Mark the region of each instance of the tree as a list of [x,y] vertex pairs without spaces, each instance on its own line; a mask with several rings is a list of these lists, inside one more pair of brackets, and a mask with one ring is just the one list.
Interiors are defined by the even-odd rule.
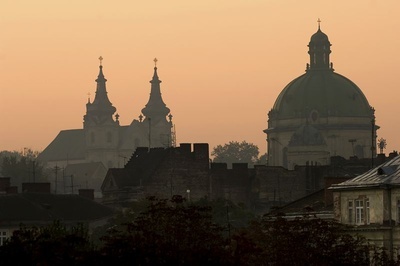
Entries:
[[353,236],[346,233],[345,226],[334,221],[330,220],[324,220],[309,216],[288,220],[280,216],[253,221],[249,227],[234,235],[233,240],[235,244],[234,255],[236,264],[259,265],[394,265],[394,261],[390,260],[385,252],[369,244],[366,239],[360,236]]
[[27,182],[42,181],[46,180],[48,175],[42,163],[37,161],[38,151],[34,151],[31,149],[26,149],[22,152],[12,151],[14,152],[6,151],[0,151],[0,173],[2,176],[11,177],[11,185],[20,187],[22,182]]
[[231,168],[233,163],[247,163],[251,166],[258,162],[259,149],[255,144],[249,143],[245,141],[239,142],[235,141],[231,141],[228,143],[223,145],[219,145],[213,148],[211,155],[214,156],[214,162],[222,162],[227,163],[229,168]]
[[53,224],[47,226],[30,228],[26,227],[22,227],[18,230],[14,231],[10,239],[6,240],[5,244],[0,247],[0,256],[2,265],[86,265],[96,257],[93,247],[90,243],[87,229],[81,225],[75,226],[69,229],[56,220]]
[[144,265],[220,265],[227,256],[226,241],[222,235],[223,228],[213,223],[211,213],[211,208],[207,206],[201,206],[189,204],[180,196],[174,196],[172,200],[160,199],[153,197],[148,198],[150,203],[146,211],[142,213],[134,220],[125,224],[127,230],[110,230],[109,235],[103,238],[105,244],[101,253],[104,254],[104,260],[105,264],[117,261],[124,265],[129,265],[133,264]]

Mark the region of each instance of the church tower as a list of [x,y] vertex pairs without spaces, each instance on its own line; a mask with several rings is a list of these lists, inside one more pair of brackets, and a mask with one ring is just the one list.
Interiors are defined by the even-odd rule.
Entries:
[[161,94],[160,83],[163,82],[159,79],[157,71],[157,58],[154,59],[155,64],[153,77],[151,81],[151,88],[150,97],[148,102],[142,110],[142,113],[144,116],[144,121],[142,115],[140,117],[140,122],[142,123],[142,127],[144,127],[147,134],[147,143],[149,148],[156,147],[170,147],[172,142],[171,132],[172,126],[172,115],[170,114],[170,110],[163,101]]
[[115,115],[115,120],[112,115],[116,112],[116,108],[112,104],[107,95],[106,84],[107,78],[106,80],[103,73],[102,58],[101,56],[100,59],[99,73],[97,79],[95,80],[97,84],[96,93],[93,102],[90,102],[90,97],[86,106],[87,111],[84,117],[84,126],[86,150],[86,161],[91,162],[95,162],[102,161],[105,167],[113,167],[116,163],[115,161],[118,157],[119,127],[118,114]]

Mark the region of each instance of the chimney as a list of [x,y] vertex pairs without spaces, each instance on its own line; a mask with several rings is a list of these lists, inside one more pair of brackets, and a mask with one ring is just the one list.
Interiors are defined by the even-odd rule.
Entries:
[[389,153],[389,158],[388,159],[390,160],[396,157],[397,155],[398,157],[398,155],[397,151],[392,151],[394,152]]
[[37,193],[50,194],[50,183],[46,183],[48,182],[44,183],[22,183],[22,193]]
[[7,188],[6,193],[9,194],[18,194],[18,187],[16,186],[11,186]]
[[90,200],[94,200],[94,189],[79,189],[78,192],[79,192],[79,196],[90,199]]
[[5,193],[10,186],[10,177],[1,177],[0,180],[0,193]]
[[376,164],[376,166],[382,164],[386,161],[386,155],[384,154],[378,154],[376,158],[375,166]]

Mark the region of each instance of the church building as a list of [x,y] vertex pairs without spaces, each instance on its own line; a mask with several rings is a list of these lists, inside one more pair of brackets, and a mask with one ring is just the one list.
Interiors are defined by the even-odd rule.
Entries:
[[[103,73],[102,57],[100,57],[99,73],[96,80],[97,86],[94,100],[91,102],[89,97],[86,107],[86,113],[83,120],[83,128],[79,129],[62,130],[56,137],[43,151],[37,159],[46,162],[48,167],[53,167],[64,168],[68,165],[75,164],[87,165],[89,163],[102,163],[105,169],[116,167],[123,167],[134,151],[138,147],[146,147],[150,148],[161,147],[170,147],[174,144],[172,128],[173,130],[172,117],[169,109],[164,102],[161,95],[160,85],[161,81],[158,76],[156,65],[154,68],[154,73],[151,82],[151,88],[150,97],[141,114],[138,120],[134,119],[130,125],[120,125],[119,116],[107,95],[106,82],[107,80]],[[105,175],[101,175],[99,183],[100,184]]]
[[335,73],[333,65],[330,61],[331,45],[327,35],[323,33],[318,24],[318,31],[313,35],[308,45],[310,60],[306,67],[305,73],[291,81],[280,93],[268,115],[268,128],[263,131],[267,134],[268,158],[268,166],[282,166],[288,169],[293,169],[297,165],[329,165],[331,156],[340,156],[346,159],[355,156],[359,158],[370,158],[375,155],[376,139],[376,132],[379,127],[375,125],[374,109],[370,105],[367,99],[358,86],[345,76]]

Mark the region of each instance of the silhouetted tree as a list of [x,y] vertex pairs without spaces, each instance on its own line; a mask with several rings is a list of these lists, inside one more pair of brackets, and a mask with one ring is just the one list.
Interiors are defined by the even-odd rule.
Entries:
[[25,149],[24,152],[11,151],[0,151],[0,173],[2,176],[11,177],[11,185],[21,187],[21,183],[26,182],[43,181],[47,180],[48,173],[46,171],[42,163],[37,161],[38,151],[34,151],[31,149]]
[[272,218],[255,221],[247,228],[239,232],[233,237],[235,245],[234,252],[235,262],[240,265],[337,265],[394,265],[394,261],[390,260],[385,252],[368,244],[366,240],[360,236],[355,236],[345,233],[344,226],[334,221],[318,219],[313,217],[305,217],[292,220],[288,220],[278,216]]
[[239,142],[235,141],[231,141],[228,143],[223,145],[219,145],[213,148],[211,155],[214,156],[214,162],[223,162],[228,164],[228,167],[232,167],[232,163],[248,163],[251,167],[257,162],[259,153],[259,148],[255,145],[251,143],[245,141]]
[[123,232],[116,230],[112,230],[108,236],[104,238],[105,245],[101,254],[106,254],[104,260],[107,263],[111,263],[117,259],[119,264],[158,265],[220,265],[227,257],[226,242],[221,233],[223,228],[213,223],[211,215],[211,208],[206,206],[197,206],[189,204],[181,196],[174,196],[172,200],[158,199],[153,197],[149,199],[151,203],[146,211],[141,214],[133,221],[126,224],[126,228]]
[[34,227],[32,228],[22,227],[18,230],[14,231],[10,239],[6,240],[5,244],[0,247],[0,257],[1,265],[86,265],[89,261],[93,262],[96,257],[94,250],[89,241],[87,230],[81,225],[68,229],[63,225],[55,221],[52,225],[41,227]]

